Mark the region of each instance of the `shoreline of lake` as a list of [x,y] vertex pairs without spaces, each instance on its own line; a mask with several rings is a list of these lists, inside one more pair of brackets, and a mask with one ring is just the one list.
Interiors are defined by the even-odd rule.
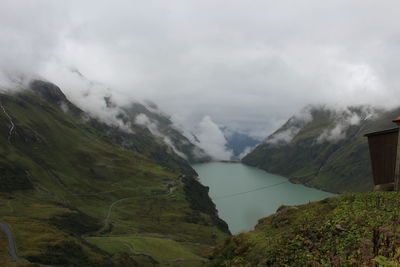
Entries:
[[219,216],[228,223],[230,229],[233,234],[253,229],[258,220],[274,213],[279,206],[284,205],[298,205],[320,200],[329,197],[337,196],[335,194],[298,184],[293,183],[285,177],[277,175],[271,174],[263,170],[240,163],[211,162],[207,163],[196,164],[192,166],[199,175],[199,179],[202,183],[210,188],[209,195],[216,205],[219,212]]

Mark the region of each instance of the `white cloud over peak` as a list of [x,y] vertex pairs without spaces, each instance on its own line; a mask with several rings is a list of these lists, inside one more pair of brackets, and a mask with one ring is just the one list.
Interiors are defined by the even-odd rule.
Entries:
[[265,137],[304,105],[324,103],[345,105],[371,104],[391,107],[399,103],[400,70],[400,30],[398,26],[398,13],[400,2],[396,0],[337,0],[333,1],[305,0],[297,1],[243,0],[165,1],[107,0],[65,1],[42,0],[28,1],[2,0],[0,4],[0,70],[4,73],[34,73],[51,81],[55,80],[68,96],[80,95],[75,90],[88,90],[71,86],[70,78],[48,70],[58,65],[76,67],[89,79],[107,85],[116,99],[150,99],[157,103],[164,112],[183,118],[179,121],[188,128],[193,128],[208,114],[219,124],[251,133],[258,138]]
[[220,160],[229,160],[232,155],[232,151],[226,148],[227,142],[222,132],[218,126],[211,118],[210,116],[205,116],[200,122],[197,127],[196,131],[196,135],[199,141],[198,145],[207,153],[215,159]]

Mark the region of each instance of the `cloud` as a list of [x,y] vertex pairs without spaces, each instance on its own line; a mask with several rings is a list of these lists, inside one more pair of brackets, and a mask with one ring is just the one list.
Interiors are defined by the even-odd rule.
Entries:
[[163,138],[164,143],[170,147],[177,155],[186,160],[188,159],[186,155],[182,152],[177,149],[169,137],[165,136]]
[[265,140],[265,143],[273,145],[286,144],[291,142],[292,140],[300,131],[305,125],[313,120],[313,117],[311,113],[313,106],[309,105],[303,108],[289,119],[283,127],[283,129],[278,131],[274,133]]
[[346,136],[346,131],[348,126],[350,126],[344,123],[340,122],[334,126],[334,128],[327,130],[324,131],[317,139],[317,143],[322,143],[326,141],[330,142],[335,143],[339,141],[344,139]]
[[335,123],[331,128],[323,131],[321,135],[317,138],[316,142],[320,144],[320,143],[327,142],[335,143],[344,139],[347,137],[347,130],[352,126],[358,125],[362,122],[366,120],[370,120],[375,118],[379,115],[379,110],[375,109],[370,106],[361,106],[349,108],[332,110],[332,119]]
[[145,114],[141,113],[136,116],[135,121],[136,124],[144,126],[151,132],[153,136],[161,138],[162,142],[172,149],[176,154],[183,158],[187,160],[187,156],[182,152],[177,149],[169,137],[165,135],[160,132],[158,127],[157,122],[150,120]]
[[150,120],[145,114],[141,113],[135,117],[135,123],[139,125],[145,126],[152,134],[159,137],[162,136],[162,135],[158,129],[158,127],[156,123],[151,121]]
[[267,139],[265,143],[275,145],[280,143],[284,143],[285,144],[290,142],[297,134],[300,130],[300,128],[296,127],[291,127],[289,128],[272,135],[271,137]]
[[346,138],[347,136],[347,132],[351,126],[358,125],[366,120],[372,120],[379,116],[381,109],[367,105],[347,107],[342,107],[339,105],[308,105],[293,116],[277,131],[268,137],[265,141],[265,143],[273,145],[283,145],[291,142],[295,137],[306,125],[314,120],[313,111],[325,111],[329,113],[329,120],[333,123],[329,127],[322,132],[316,139],[316,143],[320,144],[324,142],[330,142],[335,143]]
[[222,132],[218,126],[213,121],[210,116],[205,116],[200,122],[197,127],[196,135],[199,141],[199,146],[207,153],[214,158],[218,160],[228,160],[232,157],[233,153],[231,150],[227,149],[227,142]]
[[124,122],[120,116],[125,112],[120,108],[128,103],[134,102],[136,100],[132,97],[128,97],[109,87],[102,83],[91,81],[76,69],[61,64],[53,63],[47,66],[43,71],[46,77],[52,77],[49,81],[59,85],[69,100],[91,116],[109,125],[117,127],[129,133],[133,133],[129,122]]
[[[49,71],[60,65],[77,67],[88,79],[107,85],[116,102],[134,99],[150,99],[158,104],[162,110],[177,117],[186,128],[192,129],[208,114],[220,125],[246,132],[257,138],[264,138],[298,110],[307,104],[338,103],[342,106],[365,104],[393,107],[399,103],[400,76],[396,74],[400,68],[400,31],[397,25],[400,2],[395,0],[376,1],[372,0],[342,0],[323,2],[316,0],[293,1],[233,0],[228,2],[220,0],[188,1],[179,0],[163,1],[158,0],[140,1],[117,0],[57,1],[47,0],[25,1],[1,0],[0,8],[0,70],[8,75],[16,73],[34,73],[58,84],[69,95],[79,101],[77,90],[90,90],[91,95],[100,95],[98,86],[76,88],[71,86],[70,75],[63,76],[55,71]],[[94,105],[95,101],[89,101],[88,106]],[[4,78],[0,78],[0,85],[4,84]]]
[[60,44],[61,40],[61,35],[67,25],[68,19],[66,13],[67,9],[64,3],[49,0],[27,1],[2,0],[0,4],[0,30],[1,34],[0,41],[0,68],[2,72],[12,76],[19,74],[29,74],[38,72],[44,64],[52,59],[55,55]]

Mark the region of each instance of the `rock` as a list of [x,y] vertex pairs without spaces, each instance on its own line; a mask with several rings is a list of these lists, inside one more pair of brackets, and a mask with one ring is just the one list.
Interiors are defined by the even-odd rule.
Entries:
[[389,183],[385,184],[379,184],[374,186],[374,191],[394,191],[394,183]]
[[343,225],[339,223],[340,224],[336,224],[335,227],[337,230],[342,231],[346,231],[347,230],[344,225]]
[[281,215],[286,213],[290,210],[297,210],[298,208],[294,206],[289,206],[283,205],[279,207],[276,212],[275,215]]
[[70,102],[62,91],[59,87],[52,83],[39,80],[34,80],[29,84],[30,89],[38,94],[42,98],[50,103],[58,105],[64,112],[68,112],[72,114],[78,115],[82,115],[83,111],[79,108]]
[[175,186],[176,184],[176,182],[172,180],[166,180],[168,181],[163,181],[163,184],[170,186]]
[[282,216],[291,210],[297,210],[298,208],[294,206],[289,206],[283,205],[279,207],[274,215],[274,220],[273,218],[272,225],[275,227],[277,227],[288,224],[289,223],[289,219],[284,216]]
[[33,80],[30,84],[30,88],[35,92],[37,93],[46,100],[52,103],[58,104],[59,105],[62,103],[67,101],[66,97],[59,87],[51,83],[39,80]]
[[155,189],[156,190],[151,190],[151,194],[156,195],[167,194],[168,192],[167,190]]
[[284,219],[282,220],[276,220],[272,221],[272,225],[275,227],[278,227],[289,223],[289,220],[288,219]]

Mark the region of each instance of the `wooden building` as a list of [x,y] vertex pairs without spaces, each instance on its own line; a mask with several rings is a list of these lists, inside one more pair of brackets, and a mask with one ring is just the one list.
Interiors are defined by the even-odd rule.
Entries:
[[400,149],[399,140],[399,128],[395,128],[371,133],[365,135],[368,139],[374,183],[376,190],[399,190],[400,154],[399,147]]

